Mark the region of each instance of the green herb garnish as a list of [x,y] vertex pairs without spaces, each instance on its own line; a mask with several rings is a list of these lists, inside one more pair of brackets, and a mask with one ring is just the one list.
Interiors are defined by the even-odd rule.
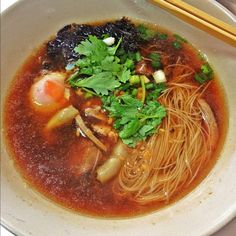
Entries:
[[153,101],[157,100],[157,99],[166,88],[167,88],[166,83],[160,83],[156,84],[152,83],[151,85],[153,86],[147,86],[150,84],[148,84],[146,85],[146,89],[148,89],[150,88],[149,87],[151,87],[150,90],[151,88],[152,89],[150,92],[149,90],[146,98],[146,101],[151,101],[155,100]]
[[167,39],[168,37],[168,35],[164,33],[159,33],[158,31],[157,36],[157,38],[163,40]]
[[172,42],[173,47],[176,49],[181,49],[182,47],[182,43],[176,40]]
[[141,83],[140,82],[140,76],[138,75],[132,75],[129,80],[130,84],[133,85]]
[[185,43],[189,42],[184,38],[181,36],[177,34],[172,35],[176,38],[175,39],[172,43],[173,47],[176,49],[181,49],[182,48],[182,44]]
[[152,61],[152,63],[151,63],[153,68],[156,69],[160,68],[161,66],[161,58],[160,54],[154,52],[150,54],[149,57]]
[[213,70],[209,64],[207,62],[205,65],[204,63],[201,67],[201,71],[198,73],[196,73],[194,77],[196,81],[200,83],[201,84],[202,84],[212,79],[213,77]]
[[138,141],[145,140],[149,136],[155,133],[162,120],[166,115],[166,111],[164,107],[156,101],[149,101],[145,104],[141,103],[143,102],[133,97],[130,95],[126,94],[118,97],[113,96],[109,97],[107,96],[103,97],[103,105],[105,109],[109,111],[110,116],[115,119],[114,128],[118,130],[120,137],[124,143],[132,147],[136,145]]
[[154,31],[146,27],[146,26],[142,24],[138,26],[137,29],[139,33],[141,39],[145,40],[145,41],[149,40],[154,37],[155,33]]
[[[144,140],[149,136],[157,131],[157,128],[166,114],[165,108],[157,102],[157,98],[166,87],[162,84],[145,84],[145,76],[135,75],[135,64],[142,59],[140,52],[125,52],[123,48],[119,48],[122,39],[113,47],[108,46],[101,40],[94,36],[89,36],[86,40],[82,42],[74,49],[81,57],[74,64],[73,70],[76,70],[67,81],[74,88],[80,87],[86,92],[84,97],[89,98],[94,95],[102,97],[103,107],[109,112],[109,116],[114,119],[114,126],[123,142],[133,148],[139,141]],[[152,53],[148,56],[152,61],[153,68],[161,68],[160,54],[156,53]],[[141,101],[136,98],[141,87],[142,93]],[[121,91],[126,93],[117,97]]]
[[112,91],[116,88],[120,86],[120,82],[115,78],[111,72],[100,72],[100,73],[92,75],[91,77],[79,80],[78,79],[75,83],[74,81],[70,81],[71,86],[74,87],[89,88],[94,90],[97,94],[106,95],[108,94],[108,91]]
[[116,54],[117,58],[118,56],[120,60],[120,63],[124,63],[128,60],[130,60],[134,63],[135,63],[141,60],[142,58],[140,52],[127,52],[122,48],[118,49],[118,50]]
[[181,36],[177,34],[172,35],[175,37],[177,41],[187,43],[187,40]]
[[[113,91],[123,83],[129,80],[132,70],[134,66],[133,61],[127,59],[124,64],[120,64],[120,59],[115,55],[120,44],[122,40],[121,38],[116,46],[110,47],[106,45],[103,41],[99,39],[95,36],[89,36],[86,40],[81,43],[73,50],[84,57],[76,61],[76,66],[79,67],[77,73],[68,79],[68,83],[73,87],[89,88],[95,91],[99,95],[107,95],[109,91]],[[89,76],[82,79],[80,75],[84,75]]]

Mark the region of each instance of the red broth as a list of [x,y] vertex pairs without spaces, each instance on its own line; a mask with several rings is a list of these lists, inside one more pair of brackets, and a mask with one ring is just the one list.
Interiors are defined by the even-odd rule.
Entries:
[[[164,202],[154,202],[144,205],[139,204],[126,197],[116,195],[112,189],[115,179],[105,184],[102,184],[96,180],[96,172],[89,172],[82,175],[78,175],[71,168],[71,166],[80,166],[81,157],[92,144],[87,138],[75,136],[75,125],[73,124],[55,130],[51,135],[44,132],[44,127],[52,114],[39,114],[32,109],[29,99],[29,91],[35,79],[40,72],[42,59],[46,56],[44,44],[41,48],[35,51],[26,61],[22,67],[18,72],[10,85],[5,104],[4,122],[5,134],[11,156],[14,160],[15,164],[27,183],[48,198],[65,207],[84,214],[102,217],[128,217],[148,213],[166,206],[174,202],[192,190],[209,172],[215,163],[218,157],[223,144],[227,128],[227,110],[225,102],[223,90],[217,78],[214,78],[205,93],[205,98],[212,108],[216,118],[220,133],[218,142],[210,161],[200,173],[192,184],[176,194],[168,203]],[[190,46],[186,46],[180,51],[184,56],[186,63],[190,63],[194,68],[198,68],[201,64],[197,51]],[[108,154],[103,156],[104,160],[108,157],[114,143],[108,139],[104,142],[109,143],[109,150]],[[101,103],[98,98],[92,98],[90,102],[96,104]],[[78,106],[83,106],[84,101],[78,101]]]

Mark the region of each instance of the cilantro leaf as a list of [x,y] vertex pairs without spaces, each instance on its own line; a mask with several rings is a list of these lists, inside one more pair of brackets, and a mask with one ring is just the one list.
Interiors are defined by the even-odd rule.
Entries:
[[132,97],[131,95],[126,94],[118,97],[112,96],[109,98],[103,98],[103,107],[107,110],[109,111],[109,115],[112,117],[121,117],[125,114],[124,118],[125,117],[131,118],[134,117],[137,113],[140,108],[141,110],[142,104],[142,102],[141,101],[137,99]]
[[133,68],[134,70],[134,61],[128,58],[127,58],[124,64],[125,68],[126,66],[127,68],[132,70]]
[[101,67],[103,71],[118,72],[120,71],[121,67],[121,65],[119,63],[119,59],[113,56],[108,56],[102,61],[101,62]]
[[97,94],[106,95],[108,94],[108,91],[112,91],[116,88],[120,86],[120,82],[114,78],[114,77],[111,72],[102,72],[97,74],[96,74],[88,78],[82,79],[75,82],[71,81],[70,84],[75,87],[89,88],[94,90]]
[[147,136],[149,134],[147,133],[151,133],[149,132],[153,130],[153,126],[148,124],[147,124],[143,126],[142,127],[139,131],[140,135],[143,137]]
[[89,57],[91,61],[98,62],[102,61],[107,55],[107,46],[103,41],[98,39],[96,36],[90,35],[89,36],[87,40],[81,42],[77,47],[75,47],[74,51],[81,55],[83,55]]
[[125,139],[129,138],[135,134],[139,130],[142,125],[139,119],[137,118],[135,118],[129,122],[125,125],[124,126],[120,133],[119,134],[119,135],[121,139]]
[[131,74],[131,71],[125,67],[124,67],[122,71],[121,72],[120,79],[119,80],[123,83],[127,82],[130,78]]

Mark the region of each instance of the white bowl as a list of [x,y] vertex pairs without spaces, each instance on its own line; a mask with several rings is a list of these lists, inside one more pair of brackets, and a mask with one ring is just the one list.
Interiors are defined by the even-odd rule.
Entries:
[[[236,49],[191,26],[159,8],[141,0],[122,0],[118,1],[100,0],[56,0],[36,0],[26,1],[22,0],[3,13],[2,22],[1,60],[2,64],[1,79],[1,99],[3,108],[5,94],[8,86],[16,71],[33,49],[38,46],[65,25],[74,22],[79,23],[126,16],[155,23],[173,32],[183,35],[199,49],[205,52],[216,70],[226,92],[229,111],[229,128],[223,150],[219,159],[210,173],[198,187],[185,197],[169,207],[147,215],[135,218],[115,220],[91,218],[67,210],[55,204],[34,191],[26,185],[20,175],[16,171],[3,143],[1,156],[2,224],[18,235],[51,235],[81,235],[160,235],[164,236],[181,235],[205,235],[213,233],[236,215],[236,92],[236,78],[235,74],[236,58]],[[212,1],[200,0],[188,0],[188,2],[231,24],[236,25],[235,18]]]

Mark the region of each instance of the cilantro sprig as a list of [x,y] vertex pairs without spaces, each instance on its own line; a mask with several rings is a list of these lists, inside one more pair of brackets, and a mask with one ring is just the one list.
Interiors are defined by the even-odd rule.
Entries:
[[90,35],[85,41],[83,41],[74,49],[81,57],[75,64],[77,68],[77,72],[68,79],[68,83],[73,87],[78,87],[92,89],[98,95],[107,95],[111,91],[113,91],[123,83],[129,80],[130,75],[131,71],[130,61],[125,61],[125,63],[120,63],[120,59],[115,55],[120,44],[122,40],[122,37],[115,46],[111,47],[107,46],[103,41],[99,39],[95,36]]
[[144,104],[139,100],[135,98],[128,94],[120,96],[107,96],[103,97],[103,107],[109,112],[109,116],[115,119],[114,128],[118,130],[119,136],[125,144],[134,147],[139,141],[144,140],[149,136],[155,133],[162,120],[166,115],[166,110],[160,103],[155,100],[149,100]]

